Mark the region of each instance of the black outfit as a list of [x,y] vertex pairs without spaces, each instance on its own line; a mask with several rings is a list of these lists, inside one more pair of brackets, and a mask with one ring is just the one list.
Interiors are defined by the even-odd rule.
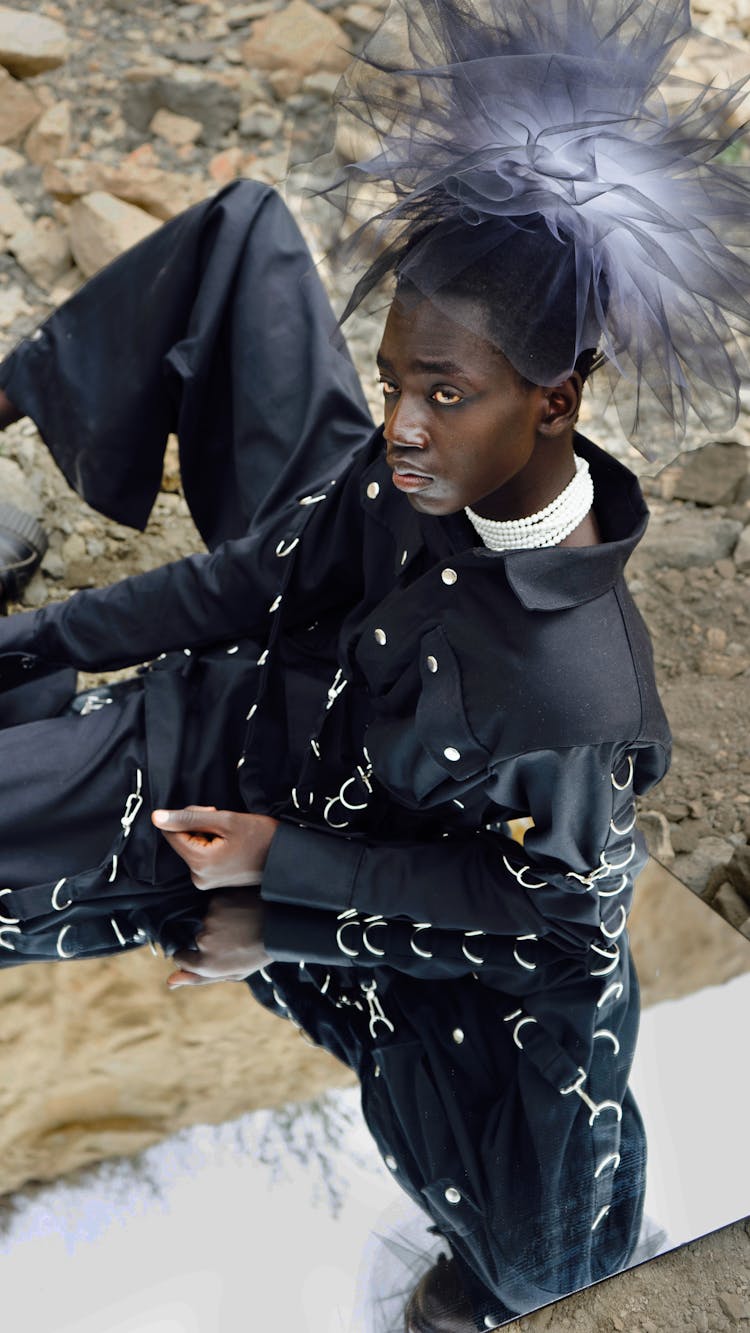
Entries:
[[[482,549],[463,514],[442,520],[418,515],[391,485],[380,432],[372,432],[351,365],[329,340],[333,321],[305,270],[303,245],[278,287],[297,324],[279,356],[310,373],[280,386],[245,353],[245,337],[261,347],[247,304],[273,319],[276,240],[294,227],[273,192],[244,183],[163,228],[91,284],[2,366],[0,382],[13,402],[40,422],[49,446],[95,505],[131,523],[146,518],[166,432],[180,426],[188,495],[208,540],[233,535],[215,550],[0,624],[0,665],[10,683],[56,664],[91,669],[127,666],[163,654],[117,702],[90,714],[17,725],[0,735],[1,802],[2,960],[107,952],[157,936],[171,947],[193,929],[201,904],[181,865],[139,808],[198,802],[268,813],[282,820],[263,877],[266,948],[278,962],[248,983],[260,1002],[286,1014],[359,1072],[366,1118],[389,1166],[448,1238],[462,1265],[479,1326],[544,1302],[623,1266],[636,1240],[642,1203],[644,1147],[639,1115],[626,1089],[639,1011],[624,926],[635,874],[646,857],[634,826],[634,796],[660,779],[668,762],[669,732],[656,694],[647,633],[623,583],[622,568],[645,528],[646,511],[635,477],[579,435],[575,445],[591,464],[602,546],[496,553]],[[126,373],[84,334],[121,293],[142,293],[117,322],[129,345]],[[72,691],[69,675],[41,675],[50,712]],[[232,406],[214,419],[201,394],[225,382]],[[10,722],[27,716],[29,686],[5,694]],[[154,429],[132,464],[125,444],[140,419]],[[156,302],[158,333],[137,344],[144,303]],[[509,839],[505,820],[532,818],[523,848]],[[285,435],[272,438],[269,422],[285,394]],[[63,831],[79,809],[91,836]],[[164,287],[175,254],[174,318]],[[27,823],[6,844],[5,831],[22,812]],[[295,448],[300,411],[305,418],[305,448]],[[83,339],[86,381],[72,343]],[[74,752],[77,788],[66,775]],[[39,738],[30,765],[27,738]]]

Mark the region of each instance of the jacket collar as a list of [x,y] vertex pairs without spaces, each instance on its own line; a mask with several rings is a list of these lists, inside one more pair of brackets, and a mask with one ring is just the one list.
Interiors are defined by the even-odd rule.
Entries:
[[[461,554],[463,564],[486,568],[488,561],[503,565],[509,585],[522,605],[529,610],[558,611],[591,601],[609,591],[620,577],[629,558],[645,531],[649,514],[636,476],[623,464],[577,432],[574,437],[574,450],[589,462],[595,493],[594,505],[603,538],[602,545],[590,547],[558,547],[496,553],[476,545],[476,533],[463,513],[440,518],[417,514],[405,498],[394,491],[381,447],[374,462],[365,470],[362,480],[362,503],[367,513],[390,530],[396,543],[395,573],[404,574],[424,548],[437,560]],[[367,491],[377,482],[384,502],[374,504]]]

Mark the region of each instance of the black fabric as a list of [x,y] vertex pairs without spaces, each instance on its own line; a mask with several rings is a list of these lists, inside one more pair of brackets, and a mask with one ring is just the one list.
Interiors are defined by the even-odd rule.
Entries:
[[[192,478],[214,468],[221,481],[193,502],[208,537],[244,523],[248,530],[212,551],[0,623],[0,659],[94,670],[150,662],[137,693],[92,715],[21,725],[0,733],[0,772],[6,773],[36,725],[40,760],[25,786],[25,819],[46,845],[46,870],[8,878],[2,858],[6,809],[0,800],[0,880],[12,890],[0,903],[5,919],[34,920],[63,876],[77,881],[69,909],[65,883],[41,956],[57,956],[66,911],[78,912],[62,942],[65,953],[93,947],[83,932],[85,904],[117,949],[108,894],[132,899],[150,915],[130,919],[126,947],[162,927],[193,929],[200,902],[180,863],[148,821],[148,808],[193,802],[269,813],[281,819],[263,879],[268,946],[280,961],[250,983],[260,1001],[286,1014],[359,1072],[366,1115],[382,1152],[394,1155],[401,1182],[449,1235],[476,1293],[477,1328],[498,1309],[551,1298],[623,1264],[635,1240],[642,1198],[643,1143],[633,1105],[594,1117],[569,1086],[581,1072],[596,1101],[623,1102],[638,1010],[624,926],[635,874],[646,859],[642,839],[632,831],[634,796],[659,780],[669,760],[669,732],[655,690],[648,637],[623,581],[623,568],[645,527],[646,510],[634,477],[581,436],[575,445],[590,461],[603,546],[501,555],[478,548],[468,520],[420,517],[391,485],[380,431],[366,433],[359,391],[347,400],[328,340],[329,321],[309,312],[284,345],[287,365],[316,363],[316,424],[301,452],[292,434],[276,447],[278,383],[268,383],[254,407],[270,415],[244,436],[220,416]],[[90,350],[112,296],[164,253],[147,242],[98,278],[95,304],[84,290],[48,334],[19,348],[0,373],[11,399],[15,385],[51,382],[58,403],[73,395],[79,417],[88,411],[89,390],[75,368],[88,357],[61,351],[56,331],[66,325]],[[90,723],[105,729],[110,708],[111,740],[78,770],[82,814],[102,836],[73,867],[47,816],[61,741],[71,764]],[[235,245],[237,219],[223,209],[244,200],[247,247],[236,245],[256,273],[273,274],[277,230],[257,231],[259,197],[278,219],[284,210],[272,194],[242,187],[202,214],[214,246]],[[156,470],[144,459],[132,488],[123,452],[117,484],[119,513],[145,514]],[[93,437],[86,444],[87,495],[109,510]],[[228,341],[220,372],[232,386],[244,383],[244,343]],[[190,347],[194,364],[204,364],[214,346],[209,319]],[[179,289],[179,316],[211,295],[198,272],[189,295]],[[521,815],[534,821],[522,848],[508,837],[506,821]],[[117,333],[135,341],[142,310],[127,305]],[[216,301],[231,326],[232,294],[247,305],[240,279]],[[142,372],[156,405],[165,355],[175,365],[161,337],[158,376]],[[18,963],[22,944],[10,925],[0,962]],[[126,449],[114,426],[103,435],[102,458]],[[615,1153],[630,1164],[621,1176],[596,1167]],[[267,505],[258,504],[258,478],[277,478]],[[52,442],[57,423],[40,400],[45,437]],[[429,1142],[419,1115],[423,1097],[431,1099]],[[460,1169],[461,1206],[444,1199]],[[192,398],[194,420],[204,420],[210,404]],[[143,807],[129,803],[142,772]],[[454,1053],[455,1016],[466,1037]],[[159,454],[166,417],[148,452]],[[127,414],[127,383],[116,390]],[[66,777],[65,810],[76,786]]]

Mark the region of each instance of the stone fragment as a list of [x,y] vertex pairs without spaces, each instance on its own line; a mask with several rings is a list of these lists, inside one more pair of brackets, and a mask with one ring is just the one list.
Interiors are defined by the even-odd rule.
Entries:
[[28,220],[23,210],[17,201],[14,193],[6,187],[0,186],[0,237],[10,237],[27,225]]
[[723,881],[712,897],[712,905],[728,923],[737,929],[741,929],[745,924],[750,916],[750,906],[742,898],[729,881]]
[[273,138],[281,132],[284,118],[281,110],[264,103],[257,103],[243,112],[239,124],[239,132],[242,137],[268,139]]
[[36,96],[25,85],[14,79],[6,69],[0,67],[0,144],[12,144],[20,141],[40,115],[42,107]]
[[708,566],[732,554],[742,528],[738,521],[718,517],[709,510],[696,510],[680,506],[671,522],[651,522],[643,540],[631,559],[630,568],[634,573],[664,566],[675,569]]
[[698,655],[697,664],[699,673],[703,676],[729,680],[743,674],[750,666],[750,656],[726,655],[709,651],[704,651]]
[[71,249],[67,233],[52,217],[41,217],[18,231],[11,239],[8,247],[21,267],[39,287],[50,289],[72,265]]
[[21,168],[25,165],[26,160],[22,154],[14,150],[7,147],[0,147],[0,177],[3,177]]
[[736,1325],[745,1320],[750,1320],[750,1299],[743,1298],[741,1294],[725,1292],[718,1294],[719,1303],[726,1316]]
[[244,156],[242,149],[235,147],[224,149],[210,160],[208,169],[210,177],[216,184],[224,185],[236,179],[241,173]]
[[72,122],[70,104],[65,100],[55,104],[45,111],[33,127],[27,137],[24,146],[27,157],[36,165],[43,166],[65,156],[70,151]]
[[84,195],[101,190],[145,210],[162,220],[168,220],[210,194],[210,186],[200,179],[142,164],[132,158],[116,168],[100,162],[82,162],[74,159],[61,161],[43,171],[43,185],[57,199],[67,204]]
[[741,483],[747,475],[750,453],[745,446],[732,442],[725,443],[713,442],[689,454],[679,470],[673,491],[673,497],[705,506],[724,505],[733,503]]
[[71,210],[70,240],[72,252],[78,267],[88,278],[120,254],[156,230],[161,224],[148,213],[103,191],[97,191],[78,200]]
[[199,40],[193,41],[175,41],[159,47],[160,52],[168,58],[180,63],[191,64],[203,64],[211,60],[217,52],[210,42]]
[[252,69],[277,70],[282,67],[288,73],[289,92],[299,90],[306,76],[317,70],[323,70],[343,72],[351,62],[348,38],[339,24],[304,0],[292,0],[284,9],[260,19],[255,24],[250,38],[244,43],[242,51],[246,64]]
[[743,571],[750,569],[750,525],[743,528],[734,551],[734,562],[737,569]]
[[708,836],[700,839],[694,851],[688,855],[677,855],[670,868],[673,874],[695,892],[701,895],[707,886],[712,871],[718,866],[725,866],[730,859],[734,849],[731,843],[724,839],[716,836]]
[[675,855],[670,836],[670,827],[665,815],[657,811],[643,811],[638,814],[638,826],[644,835],[649,853],[653,858],[668,866],[674,860]]
[[750,904],[750,845],[746,844],[736,847],[727,866],[727,877],[735,889],[746,901]]
[[240,98],[237,89],[227,77],[212,75],[182,66],[167,73],[153,74],[149,71],[133,70],[128,74],[122,109],[126,121],[141,132],[146,132],[156,111],[163,107],[177,115],[199,120],[202,126],[202,140],[209,143],[216,142],[237,125],[240,113]]
[[160,108],[155,114],[149,126],[150,132],[174,146],[181,146],[187,144],[195,144],[202,131],[202,123],[198,120],[174,114],[165,108]]
[[29,480],[17,463],[13,460],[5,457],[0,457],[0,495],[4,501],[13,505],[30,514],[37,519],[41,518],[43,507],[39,496],[30,485]]
[[0,6],[0,64],[13,75],[24,78],[55,68],[64,63],[68,53],[68,43],[65,27],[52,19],[26,11]]
[[16,320],[22,316],[27,316],[33,313],[20,286],[12,285],[0,288],[0,330],[6,330],[12,327]]

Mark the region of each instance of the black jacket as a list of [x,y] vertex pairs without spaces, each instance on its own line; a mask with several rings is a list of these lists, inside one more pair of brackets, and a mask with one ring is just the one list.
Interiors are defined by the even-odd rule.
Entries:
[[[392,488],[379,432],[345,472],[237,541],[106,589],[81,592],[64,604],[12,617],[0,626],[0,648],[89,669],[127,666],[166,651],[145,678],[146,687],[178,699],[176,685],[208,646],[225,641],[222,669],[247,673],[249,718],[235,755],[214,755],[217,765],[235,764],[245,806],[282,819],[263,878],[266,946],[280,964],[250,983],[258,998],[298,1022],[361,1075],[365,1113],[384,1154],[461,1254],[480,1320],[535,1306],[622,1265],[636,1239],[644,1171],[642,1129],[626,1087],[638,1015],[623,925],[644,847],[634,829],[634,793],[646,790],[667,768],[669,736],[654,684],[648,637],[621,578],[625,561],[645,529],[646,513],[635,478],[580,436],[575,446],[590,462],[603,545],[498,554],[477,547],[466,520],[419,517]],[[533,820],[522,848],[508,837],[507,819]],[[210,715],[193,696],[207,747],[213,748]],[[248,640],[260,645],[260,671],[247,669]],[[589,1125],[590,1107],[608,1103]]]

